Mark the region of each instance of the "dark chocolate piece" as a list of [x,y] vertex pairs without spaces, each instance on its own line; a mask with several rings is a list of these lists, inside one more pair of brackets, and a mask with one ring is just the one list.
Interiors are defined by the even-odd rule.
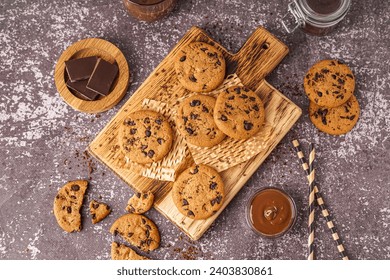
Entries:
[[[72,83],[69,79],[66,84],[67,86],[78,94],[84,99],[87,100],[91,101],[96,99],[96,98],[99,94],[87,88],[87,86],[88,80],[84,80],[73,82]],[[80,97],[78,96],[75,94],[76,97]]]
[[99,58],[98,61],[88,82],[87,87],[89,89],[96,92],[101,95],[106,96],[110,93],[111,87],[118,73],[118,67],[116,64],[112,64],[104,60]]
[[89,79],[94,69],[98,59],[95,55],[90,57],[80,58],[66,61],[65,63],[67,72],[70,80],[72,82],[74,82],[82,80]]

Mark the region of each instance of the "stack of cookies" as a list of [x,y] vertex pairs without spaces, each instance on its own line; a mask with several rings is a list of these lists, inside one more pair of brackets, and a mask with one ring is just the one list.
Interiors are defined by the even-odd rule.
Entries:
[[354,95],[355,85],[355,78],[350,68],[346,65],[336,60],[324,60],[317,63],[309,70],[304,79],[304,88],[306,93],[310,100],[309,113],[311,121],[319,130],[332,135],[339,135],[347,133],[354,127],[358,120],[360,113],[359,103]]

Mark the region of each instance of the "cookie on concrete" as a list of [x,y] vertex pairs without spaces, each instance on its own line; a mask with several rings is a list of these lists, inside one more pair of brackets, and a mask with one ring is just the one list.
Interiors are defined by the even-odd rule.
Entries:
[[360,113],[360,107],[357,99],[353,94],[349,100],[345,103],[337,107],[332,108],[320,107],[314,103],[310,101],[309,111],[310,119],[315,126],[320,130],[326,133],[333,135],[339,135],[344,134],[350,131],[356,124],[358,120]]
[[123,238],[132,245],[135,246],[144,251],[148,251],[158,249],[160,242],[160,234],[158,229],[154,222],[142,215],[138,214],[125,214],[117,219],[110,228],[110,232],[115,235],[119,234]]
[[254,92],[244,87],[238,86],[233,86],[219,93],[214,110],[214,120],[219,129],[227,135],[238,140],[250,138],[259,132],[265,120],[265,111],[263,103],[259,96]]
[[322,60],[311,67],[304,78],[304,89],[310,101],[321,107],[326,107],[330,108],[337,107],[346,102],[353,95],[355,87],[355,78],[350,68],[346,65],[336,60]]
[[62,187],[58,192],[54,200],[54,206],[53,208],[54,214],[59,225],[62,229],[68,232],[80,231],[82,227],[80,210],[83,202],[85,192],[88,186],[88,181],[84,180],[78,180],[69,182]]
[[222,53],[215,47],[203,42],[193,42],[182,48],[179,51],[175,58],[175,69],[178,79],[182,86],[191,91],[198,92],[208,92],[217,88],[223,81],[225,76],[226,66],[225,60]]
[[97,200],[92,200],[89,205],[90,213],[93,225],[99,222],[109,215],[111,211],[111,208],[106,204],[101,202],[95,201]]
[[138,214],[142,214],[148,211],[152,206],[154,202],[154,194],[150,191],[143,193],[139,192],[135,193],[129,200],[127,204],[126,210],[131,213]]
[[120,244],[116,242],[112,242],[111,249],[111,256],[112,260],[148,260],[150,259],[140,255],[132,249],[124,244]]
[[224,189],[224,184],[221,177],[217,171],[206,165],[201,164],[199,165],[194,165],[182,172],[174,183],[172,190],[173,201],[178,209],[183,215],[196,220],[208,218],[217,212],[221,207],[223,203],[225,194]]
[[198,146],[205,147],[211,147],[216,145],[222,141],[226,136],[216,125],[213,117],[216,100],[214,97],[201,94],[195,94],[182,101],[178,107],[176,119],[177,126],[180,133],[188,143]]
[[133,161],[142,164],[152,163],[161,160],[170,151],[173,141],[173,131],[168,121],[164,116],[157,112],[149,110],[141,110],[131,113],[126,117],[121,126],[119,135],[120,139],[120,143],[123,151],[128,158]]

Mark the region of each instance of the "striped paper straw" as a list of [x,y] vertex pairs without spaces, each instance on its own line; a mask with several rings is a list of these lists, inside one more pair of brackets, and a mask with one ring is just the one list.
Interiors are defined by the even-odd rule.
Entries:
[[[315,198],[327,223],[327,225],[330,230],[332,234],[332,237],[335,241],[337,245],[337,248],[343,260],[349,260],[348,256],[346,254],[345,249],[339,236],[337,232],[337,230],[333,222],[329,212],[327,208],[317,185],[315,184],[314,186]],[[298,140],[293,140],[292,142],[301,164],[308,178],[310,174],[308,165],[304,157],[304,155],[300,147]]]
[[315,214],[315,193],[314,189],[315,181],[314,183],[315,177],[315,171],[313,167],[313,164],[315,156],[315,151],[314,146],[311,142],[310,144],[309,165],[309,174],[308,178],[309,184],[309,206],[308,213],[309,211],[308,228],[308,234],[309,232],[308,241],[308,245],[309,253],[308,260],[314,260],[314,242],[315,226],[314,222]]

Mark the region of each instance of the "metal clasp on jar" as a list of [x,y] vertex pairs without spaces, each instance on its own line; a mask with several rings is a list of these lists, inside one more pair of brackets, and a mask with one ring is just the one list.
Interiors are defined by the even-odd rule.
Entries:
[[294,0],[294,1],[288,4],[288,12],[282,17],[281,22],[283,26],[288,33],[291,33],[295,31],[298,27],[302,27],[302,29],[305,25],[305,16],[301,9],[300,8],[297,2]]

